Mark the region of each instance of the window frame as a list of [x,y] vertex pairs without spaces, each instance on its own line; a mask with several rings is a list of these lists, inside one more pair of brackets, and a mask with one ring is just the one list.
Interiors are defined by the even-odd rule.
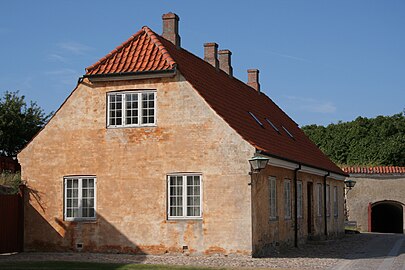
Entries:
[[[203,217],[203,177],[201,173],[171,173],[167,175],[166,179],[167,185],[166,183],[167,195],[167,220],[201,220]],[[200,211],[198,216],[187,216],[187,195],[188,197],[187,188],[187,176],[198,176],[200,179],[200,184],[199,197],[200,195],[199,205]],[[172,176],[182,177],[182,208],[183,216],[171,216],[170,211],[171,204],[170,203],[171,194],[170,191],[170,177],[174,177]]]
[[300,180],[298,180],[297,183],[297,216],[298,218],[302,218],[303,216],[303,182]]
[[318,217],[322,217],[323,204],[323,192],[322,185],[321,183],[317,183],[317,200],[318,198],[317,207],[317,215]]
[[[64,201],[63,210],[63,216],[65,221],[95,221],[97,218],[97,177],[93,175],[82,175],[78,176],[64,176],[63,179],[63,203]],[[67,180],[72,180],[77,178],[78,182],[78,202],[79,216],[77,217],[68,217],[67,214]],[[82,182],[83,184],[83,179],[93,179],[94,181],[94,197],[93,195],[94,203],[93,209],[94,211],[94,216],[92,217],[83,217],[83,208],[82,204],[83,200],[83,189]]]
[[[291,199],[291,180],[289,179],[284,179],[284,201],[284,215],[285,219],[291,219],[292,215],[291,206],[292,206]],[[288,191],[287,193],[287,188],[285,187],[288,187]]]
[[330,186],[328,183],[326,186],[326,213],[328,218],[330,215],[330,209],[331,211],[330,206]]
[[[268,178],[269,182],[269,214],[270,220],[275,220],[278,218],[278,214],[277,209],[278,211],[277,202],[277,178],[273,176],[269,176]],[[273,192],[272,187],[274,187],[274,195],[273,197]]]
[[[131,90],[119,91],[107,92],[106,103],[107,106],[106,125],[107,128],[116,128],[139,127],[152,127],[157,126],[157,93],[156,89],[141,89],[137,90]],[[138,116],[138,124],[125,124],[126,120],[126,114],[127,110],[126,105],[126,94],[137,94],[137,99],[138,108],[137,106]],[[149,123],[143,124],[142,121],[143,116],[142,95],[144,94],[148,94],[153,92],[154,96],[153,102],[154,100],[154,123]],[[110,103],[110,98],[114,95],[120,95],[122,104],[121,105],[121,111],[122,109],[121,118],[121,125],[114,125],[110,124],[110,110],[111,112]]]
[[333,186],[333,192],[334,196],[333,200],[335,201],[333,201],[334,207],[334,217],[338,217],[339,210],[338,203],[338,190],[337,186]]

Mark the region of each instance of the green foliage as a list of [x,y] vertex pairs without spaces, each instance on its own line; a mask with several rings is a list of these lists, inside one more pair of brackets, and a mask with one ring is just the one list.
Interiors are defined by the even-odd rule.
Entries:
[[19,92],[10,92],[6,91],[4,95],[0,100],[0,156],[15,156],[20,151],[45,124],[50,118],[51,114],[45,115],[44,111],[34,102],[30,102],[29,107],[27,104],[24,96],[19,96]]
[[[14,194],[18,192],[19,185],[22,184],[20,172],[15,173],[11,173],[6,171],[2,171],[4,172],[0,173],[0,185],[2,186],[6,186],[11,188],[10,192],[8,192],[6,193]],[[1,195],[1,191],[0,193]]]
[[340,165],[347,165],[386,166],[390,165],[399,166],[405,166],[405,112],[389,116],[379,116],[375,118],[370,118],[359,117],[353,121],[349,122],[340,122],[336,124],[331,124],[326,127],[315,125],[309,125],[301,128],[311,140],[327,155],[336,163]]

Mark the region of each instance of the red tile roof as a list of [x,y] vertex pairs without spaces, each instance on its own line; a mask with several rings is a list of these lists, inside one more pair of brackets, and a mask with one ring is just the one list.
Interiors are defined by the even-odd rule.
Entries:
[[155,34],[146,26],[139,31],[119,46],[117,47],[107,55],[91,66],[86,68],[86,75],[95,75],[119,73],[128,73],[150,71],[155,71],[170,70],[175,68],[175,63],[165,48],[157,38]]
[[[178,48],[173,44],[155,33],[147,27],[143,27],[141,31],[136,34],[94,65],[88,68],[86,75],[155,70],[163,70],[176,67],[185,78],[211,107],[238,133],[247,141],[256,148],[271,156],[321,169],[342,175],[347,175],[328,158],[303,132],[294,121],[290,118],[268,97],[264,93],[260,93],[244,83],[220,70],[216,70],[213,66],[191,53],[181,48]],[[263,125],[262,127],[253,119],[249,112],[253,113]],[[279,129],[278,133],[265,119],[267,118]],[[293,138],[288,135],[286,130],[292,134]]]
[[405,167],[391,166],[381,166],[369,167],[361,166],[363,167],[355,166],[353,167],[343,167],[342,170],[347,173],[352,174],[405,174]]

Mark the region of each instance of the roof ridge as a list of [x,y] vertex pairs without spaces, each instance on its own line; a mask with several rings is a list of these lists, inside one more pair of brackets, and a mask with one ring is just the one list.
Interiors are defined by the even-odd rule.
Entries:
[[150,38],[151,40],[159,50],[166,61],[167,61],[171,68],[174,68],[176,65],[176,63],[169,53],[165,47],[160,41],[158,38],[156,33],[147,26],[143,26],[142,29]]
[[104,63],[112,57],[118,52],[125,48],[126,45],[131,42],[135,40],[144,33],[150,38],[153,43],[158,49],[162,54],[163,58],[168,64],[170,68],[174,68],[176,66],[176,62],[175,62],[161,42],[159,40],[156,33],[152,31],[149,27],[145,26],[143,26],[140,30],[131,36],[125,41],[118,46],[109,53],[97,61],[97,62],[90,66],[84,69],[87,73],[94,69],[98,66]]

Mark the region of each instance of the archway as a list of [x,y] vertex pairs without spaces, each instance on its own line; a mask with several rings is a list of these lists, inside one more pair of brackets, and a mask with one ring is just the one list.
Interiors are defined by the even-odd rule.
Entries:
[[375,203],[371,205],[371,232],[394,233],[403,233],[403,207],[401,203],[393,201],[381,201]]

